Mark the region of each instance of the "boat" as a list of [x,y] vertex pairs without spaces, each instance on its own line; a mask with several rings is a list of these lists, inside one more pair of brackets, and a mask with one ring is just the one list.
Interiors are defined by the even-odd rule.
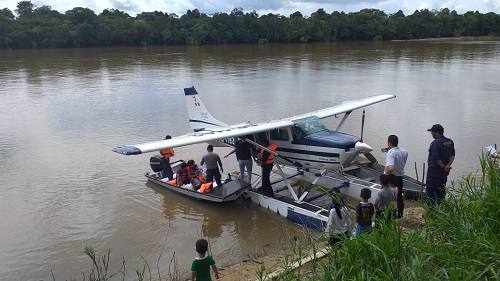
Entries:
[[[168,190],[184,195],[184,196],[199,200],[220,203],[233,201],[239,198],[241,194],[250,188],[251,184],[244,181],[227,179],[220,187],[215,185],[212,191],[205,193],[199,192],[191,188],[187,188],[171,184],[169,182],[166,178],[162,179],[159,172],[150,171],[145,174],[148,181]],[[183,161],[179,160],[171,164],[174,175]]]

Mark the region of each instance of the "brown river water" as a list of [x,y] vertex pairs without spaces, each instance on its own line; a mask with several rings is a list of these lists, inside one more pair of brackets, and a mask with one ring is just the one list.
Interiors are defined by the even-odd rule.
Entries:
[[[400,145],[411,152],[406,172],[414,176],[414,162],[418,162],[419,170],[426,157],[431,137],[426,130],[434,123],[443,123],[446,135],[455,140],[457,156],[451,175],[452,180],[479,167],[477,159],[483,146],[500,142],[500,41],[457,41],[432,42],[345,43],[297,45],[177,47],[37,50],[0,51],[0,280],[50,280],[50,269],[58,280],[81,278],[80,272],[89,268],[89,261],[83,254],[84,245],[93,245],[100,253],[111,248],[113,268],[117,268],[123,255],[130,271],[142,265],[142,257],[153,264],[161,253],[160,269],[165,273],[174,252],[182,275],[188,274],[196,239],[202,235],[210,238],[213,254],[219,265],[226,266],[256,255],[276,252],[296,233],[303,230],[278,216],[244,201],[221,205],[197,202],[147,184],[142,174],[148,169],[148,155],[125,157],[111,152],[113,146],[161,139],[167,133],[176,135],[189,132],[182,88],[194,85],[213,115],[226,122],[261,121],[293,115],[376,94],[394,93],[398,98],[367,108],[364,141],[376,148],[375,155],[381,161],[384,156],[379,149],[385,145],[387,135],[393,133],[400,136]],[[176,149],[177,158],[199,160],[204,145]],[[345,131],[359,135],[361,112],[354,112],[344,126]],[[334,128],[339,119],[332,118],[325,123]],[[227,167],[234,166],[234,158],[224,160]]]

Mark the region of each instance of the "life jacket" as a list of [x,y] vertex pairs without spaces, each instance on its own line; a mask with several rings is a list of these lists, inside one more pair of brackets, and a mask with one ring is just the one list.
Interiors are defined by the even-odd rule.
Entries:
[[165,158],[170,158],[174,156],[175,155],[174,150],[173,148],[165,148],[160,151],[160,154]]
[[177,180],[175,179],[173,179],[167,182],[171,185],[175,185],[173,186],[177,185]]
[[263,149],[261,149],[260,153],[260,157],[263,161],[264,152],[268,152],[269,154],[268,158],[267,159],[264,163],[269,165],[273,164],[274,159],[275,155],[275,152],[277,148],[277,145],[273,143],[270,143],[267,148],[272,151],[272,153]]
[[212,191],[212,182],[207,182],[209,183],[205,183],[201,184],[201,186],[199,190],[198,188],[198,192],[203,193],[207,193]]

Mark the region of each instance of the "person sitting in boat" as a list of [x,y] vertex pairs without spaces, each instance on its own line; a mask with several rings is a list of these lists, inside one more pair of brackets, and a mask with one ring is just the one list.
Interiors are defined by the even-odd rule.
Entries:
[[205,182],[204,176],[202,176],[202,172],[196,164],[194,160],[188,160],[187,165],[187,171],[189,180],[192,185],[194,190],[197,190],[201,185],[201,184]]
[[191,180],[192,179],[196,178],[201,175],[201,171],[200,170],[196,164],[194,160],[188,160],[187,165],[188,176]]
[[185,185],[186,184],[190,184],[190,179],[188,175],[188,166],[187,164],[183,162],[180,166],[179,170],[177,170],[176,177],[176,184],[179,186]]

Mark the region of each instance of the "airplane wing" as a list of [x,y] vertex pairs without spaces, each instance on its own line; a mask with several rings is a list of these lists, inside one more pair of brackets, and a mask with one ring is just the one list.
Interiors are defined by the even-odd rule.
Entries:
[[222,127],[215,130],[206,130],[171,138],[172,139],[127,146],[122,146],[114,148],[113,151],[125,155],[132,155],[156,151],[169,147],[173,148],[183,146],[212,141],[227,138],[248,135],[271,130],[286,127],[293,126],[292,122],[288,120],[279,120],[277,121],[268,122],[253,125],[249,123],[244,126],[240,126],[235,128],[227,127]]
[[394,95],[384,94],[386,95],[379,95],[370,97],[363,99],[357,100],[347,101],[339,105],[324,109],[304,114],[290,118],[294,120],[314,116],[315,116],[321,119],[348,112],[364,107],[377,103],[390,99],[397,97]]
[[363,99],[346,102],[336,106],[304,114],[288,118],[256,124],[247,123],[239,125],[206,129],[196,132],[171,138],[171,139],[132,145],[120,146],[113,149],[114,152],[126,155],[133,155],[161,150],[168,147],[172,148],[223,139],[233,137],[243,136],[271,130],[293,126],[295,120],[315,116],[321,119],[329,117],[334,115],[349,112],[367,106],[386,100],[394,98],[394,95],[380,95]]

